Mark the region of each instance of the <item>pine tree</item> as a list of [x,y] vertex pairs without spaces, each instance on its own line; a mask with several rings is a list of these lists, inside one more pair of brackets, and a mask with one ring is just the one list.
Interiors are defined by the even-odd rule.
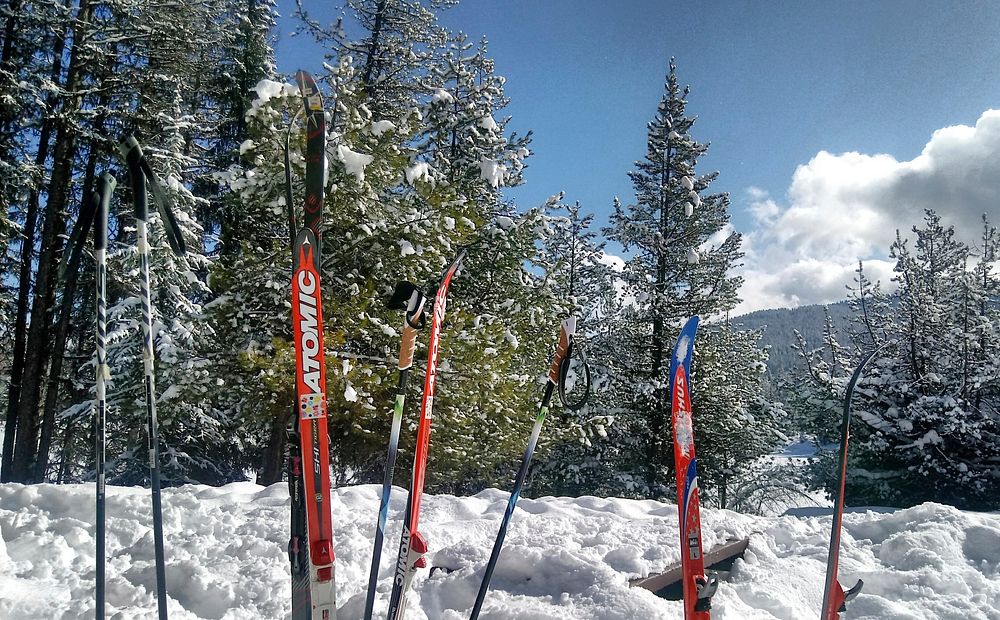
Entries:
[[[991,509],[997,507],[996,463],[1000,453],[995,441],[1000,423],[995,414],[998,405],[996,344],[1000,333],[1000,287],[995,276],[997,241],[996,230],[985,221],[977,256],[936,213],[927,210],[922,226],[912,228],[916,238],[912,245],[898,233],[889,253],[894,259],[898,291],[891,300],[865,279],[860,269],[852,303],[857,315],[846,346],[841,346],[835,337],[828,337],[828,347],[835,352],[836,363],[810,367],[812,380],[801,384],[799,393],[811,395],[808,407],[817,401],[829,403],[825,424],[816,425],[832,436],[848,375],[863,353],[878,345],[884,345],[856,388],[847,493],[847,502],[902,506],[927,501],[938,501],[972,509]],[[815,485],[829,489],[834,481],[832,453],[826,453],[811,468]]]
[[736,330],[727,322],[702,334],[692,378],[693,388],[692,400],[696,405],[698,443],[699,489],[705,499],[720,508],[730,508],[741,491],[739,482],[742,473],[747,471],[764,455],[770,453],[783,437],[777,430],[784,421],[783,409],[768,401],[764,394],[764,375],[766,368],[766,352],[759,346],[760,332],[748,330]]
[[[668,373],[671,349],[684,318],[696,314],[708,318],[726,313],[736,305],[740,279],[729,274],[741,256],[739,235],[729,227],[728,195],[707,193],[718,173],[696,174],[697,161],[709,147],[690,136],[695,119],[686,115],[688,88],[680,88],[672,58],[664,93],[654,119],[648,125],[647,153],[629,174],[635,191],[635,202],[625,207],[616,201],[606,236],[621,245],[629,256],[621,276],[629,303],[624,304],[617,320],[615,349],[609,356],[615,364],[611,373],[617,381],[612,409],[618,412],[617,441],[626,455],[623,465],[622,484],[642,496],[660,496],[666,491],[673,460],[670,438],[671,411]],[[738,410],[713,411],[694,400],[695,428],[703,441],[706,431],[728,416],[738,415]],[[731,372],[760,376],[752,357],[743,359],[750,367],[734,367]],[[696,349],[694,384],[716,385],[710,376],[700,376]],[[707,464],[712,463],[710,442],[699,441],[699,455]],[[703,469],[703,476],[710,480],[714,472]]]
[[[500,202],[497,187],[520,183],[521,159],[528,155],[526,139],[506,134],[506,120],[498,115],[507,102],[483,43],[474,49],[462,36],[423,49],[423,36],[396,18],[380,22],[378,36],[369,9],[396,11],[405,3],[350,3],[351,26],[320,34],[321,41],[334,44],[329,73],[323,80],[330,112],[328,143],[329,180],[323,236],[323,274],[333,466],[339,483],[379,480],[394,383],[399,316],[383,306],[397,280],[408,280],[430,288],[461,245],[479,238],[489,238],[471,249],[464,271],[483,271],[476,279],[456,278],[442,345],[441,386],[436,399],[436,446],[449,446],[445,455],[458,454],[447,433],[464,434],[483,391],[523,383],[524,372],[511,372],[520,333],[504,324],[503,306],[514,296],[533,295],[532,279],[524,275],[524,262],[534,258],[536,233],[534,225],[516,225],[512,207]],[[232,335],[238,348],[225,364],[244,380],[228,401],[235,410],[257,402],[245,419],[252,429],[270,429],[261,466],[268,482],[281,473],[277,464],[291,397],[292,376],[286,288],[288,273],[283,177],[280,135],[299,104],[295,90],[267,80],[258,86],[259,97],[248,113],[249,138],[241,147],[246,167],[228,174],[233,200],[253,213],[253,225],[243,228],[241,249],[211,277],[221,296],[211,307],[219,333],[233,333],[225,324],[252,310],[257,318],[255,325]],[[468,466],[456,456],[448,463],[445,456],[435,468],[450,485]],[[292,131],[292,176],[297,197],[302,176],[299,132]],[[274,287],[260,289],[232,270],[241,264]],[[372,65],[365,55],[335,55],[341,50],[372,50],[381,59]],[[480,277],[490,284],[490,290],[472,293]],[[412,450],[412,438],[404,432],[401,450]],[[497,372],[472,372],[474,362]],[[368,70],[392,73],[373,80]],[[487,348],[497,351],[487,362],[481,356]],[[440,34],[440,28],[428,21],[425,25]],[[414,397],[421,383],[413,381]],[[350,42],[345,32],[358,33]],[[419,68],[411,55],[420,54]]]
[[[573,357],[586,362],[590,370],[591,392],[584,406],[576,412],[561,406],[558,396],[554,398],[547,431],[543,434],[535,466],[529,479],[529,488],[533,494],[607,494],[612,490],[607,481],[614,480],[615,446],[608,440],[608,427],[616,420],[607,410],[609,380],[606,360],[601,356],[605,349],[608,323],[618,307],[612,269],[606,262],[603,243],[592,228],[594,215],[582,215],[580,203],[570,204],[564,203],[562,193],[547,200],[548,229],[542,254],[544,281],[556,292],[562,316],[577,316],[576,352]],[[573,388],[567,396],[573,403],[583,397],[584,376],[582,367],[573,363],[570,379]]]

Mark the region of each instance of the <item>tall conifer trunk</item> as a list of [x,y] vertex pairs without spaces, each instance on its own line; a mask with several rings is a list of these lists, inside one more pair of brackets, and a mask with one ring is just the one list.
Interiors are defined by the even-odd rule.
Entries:
[[[62,356],[64,352],[52,352],[50,327],[59,257],[62,246],[60,235],[64,232],[66,206],[71,192],[73,163],[76,152],[76,137],[69,119],[80,107],[83,97],[78,93],[80,69],[79,47],[75,45],[69,50],[70,62],[64,89],[68,94],[56,121],[57,127],[53,157],[53,169],[48,188],[34,292],[24,358],[24,366],[20,396],[17,408],[18,432],[11,469],[13,480],[24,482],[36,481],[35,470],[38,453],[40,403],[42,383],[50,353]],[[81,0],[73,29],[73,42],[82,41],[84,26],[90,22],[91,13],[89,0]]]

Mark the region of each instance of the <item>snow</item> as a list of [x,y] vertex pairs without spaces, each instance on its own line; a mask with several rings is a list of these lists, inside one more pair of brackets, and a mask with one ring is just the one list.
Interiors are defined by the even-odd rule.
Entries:
[[297,94],[299,88],[291,84],[278,82],[267,79],[262,79],[250,90],[256,94],[256,97],[251,104],[251,108],[247,113],[248,117],[255,114],[273,98],[284,95]]
[[[520,500],[485,604],[482,620],[551,618],[609,620],[682,618],[681,604],[628,585],[629,579],[659,572],[680,558],[676,505],[648,500],[549,497]],[[936,503],[885,513],[870,510],[845,514],[840,578],[845,585],[863,578],[865,587],[845,617],[894,620],[1000,618],[1000,514],[964,512]],[[238,483],[219,488],[190,485],[163,491],[169,609],[174,620],[289,619],[287,484]],[[2,484],[0,492],[0,617],[28,620],[94,617],[94,486]],[[702,509],[704,540],[709,549],[731,538],[750,537],[750,547],[713,599],[713,618],[733,620],[816,618],[821,604],[831,518],[827,516],[754,517],[721,510]],[[454,571],[418,571],[409,600],[411,620],[455,620],[467,618],[508,497],[503,491],[488,490],[471,497],[424,496],[420,528],[430,543],[429,564]],[[155,617],[154,573],[148,489],[108,487],[107,617],[124,620]],[[362,615],[380,485],[364,485],[334,489],[332,507],[336,546],[339,617],[358,618]],[[394,488],[374,616],[384,618],[405,496],[402,489]]]
[[690,339],[685,333],[678,342],[675,348],[675,357],[677,364],[684,364],[687,362],[689,353],[691,350]]
[[267,79],[261,79],[252,90],[256,93],[258,102],[262,105],[271,99],[282,94],[286,84]]
[[491,187],[498,188],[500,185],[506,171],[505,167],[495,160],[484,156],[479,160],[480,175],[482,179],[490,183]]
[[454,103],[454,98],[448,91],[441,89],[437,89],[432,97],[432,103]]
[[358,395],[355,389],[350,382],[347,382],[346,387],[344,393],[344,399],[349,402],[357,402],[358,398]]
[[490,113],[479,119],[478,126],[488,131],[495,131],[499,130],[499,127],[495,120]]
[[373,156],[356,152],[345,145],[337,145],[337,158],[343,163],[348,174],[353,174],[357,179],[359,183],[363,182],[365,178],[365,167],[373,162],[374,158]]
[[409,167],[405,171],[405,177],[408,184],[413,185],[417,179],[431,181],[430,168],[429,164],[425,162],[418,162]]
[[933,429],[931,429],[920,438],[910,444],[906,444],[899,446],[900,449],[915,448],[925,449],[928,444],[933,445],[939,445],[943,443],[943,440],[937,432]]
[[372,135],[378,137],[389,131],[395,131],[396,127],[393,122],[386,120],[383,120],[372,123],[371,130]]

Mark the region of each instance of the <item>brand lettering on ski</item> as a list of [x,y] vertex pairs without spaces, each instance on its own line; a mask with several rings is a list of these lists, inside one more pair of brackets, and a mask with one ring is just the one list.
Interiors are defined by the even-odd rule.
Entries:
[[[433,406],[436,384],[437,364],[439,349],[439,341],[436,339],[432,339],[428,367],[428,371],[430,374],[430,380],[428,393],[426,399],[427,404],[425,409],[427,418],[432,420],[433,414]],[[435,323],[440,327],[444,319],[446,298],[439,293],[436,297],[434,308],[435,319]]]
[[321,351],[319,329],[317,316],[319,300],[317,299],[318,283],[314,274],[303,269],[298,275],[297,280],[299,293],[298,300],[298,311],[300,318],[300,328],[301,334],[300,341],[302,373],[303,381],[312,393],[323,393],[320,385]]
[[409,553],[409,549],[411,533],[408,526],[404,526],[402,538],[402,542],[394,579],[396,585],[402,586],[405,578],[407,560]]
[[687,456],[691,455],[694,442],[693,433],[693,427],[689,399],[689,393],[686,378],[683,367],[679,367],[675,375],[675,392],[677,401],[678,413],[675,431],[677,443],[683,455]]

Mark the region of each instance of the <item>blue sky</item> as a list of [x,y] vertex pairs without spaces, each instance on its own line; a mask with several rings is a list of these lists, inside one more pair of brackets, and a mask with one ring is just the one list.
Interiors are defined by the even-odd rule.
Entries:
[[[747,236],[747,303],[741,309],[829,301],[843,296],[843,287],[859,257],[868,260],[876,276],[890,276],[889,265],[883,259],[894,228],[916,224],[923,205],[946,213],[962,197],[944,190],[993,146],[991,108],[1000,107],[1000,2],[664,2],[639,0],[469,0],[441,14],[442,24],[476,38],[487,35],[498,73],[507,76],[508,111],[517,132],[535,131],[526,185],[507,192],[523,207],[563,190],[604,222],[614,196],[632,200],[627,172],[645,154],[646,124],[651,119],[662,92],[668,57],[676,56],[681,82],[691,84],[688,112],[698,117],[694,137],[712,144],[698,172],[721,171],[712,189],[731,193],[734,227]],[[322,55],[299,37],[289,40],[292,23],[279,22],[278,69],[318,68]],[[955,211],[954,224],[972,234],[976,221],[964,222],[982,209],[997,210],[1000,186],[965,189],[980,200]],[[937,130],[963,125],[974,133],[953,136],[938,145],[939,156],[928,163],[919,158]],[[918,205],[902,180],[919,171],[930,192],[942,200]],[[315,17],[333,19],[328,2],[304,2]],[[292,2],[279,1],[279,12],[291,14]],[[827,237],[843,233],[848,239],[834,244]],[[977,121],[988,120],[989,126],[976,131]],[[979,174],[972,181],[982,182],[989,174]]]

